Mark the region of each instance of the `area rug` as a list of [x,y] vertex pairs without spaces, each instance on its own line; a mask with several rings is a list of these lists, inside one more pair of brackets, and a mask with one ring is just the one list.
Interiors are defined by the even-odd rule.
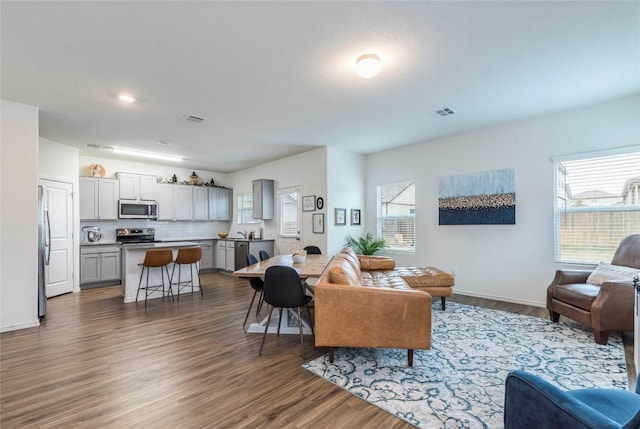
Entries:
[[393,349],[336,348],[334,363],[330,365],[327,354],[305,364],[304,368],[417,427],[424,428],[503,428],[504,381],[510,370],[523,369],[536,374],[564,389],[595,387],[627,389],[627,375],[623,344],[620,335],[611,335],[607,346],[596,345],[591,331],[577,324],[560,323],[554,324],[548,320],[455,303],[447,303],[446,312],[439,311],[439,303],[432,311],[432,345],[430,350],[416,350],[414,354],[414,367],[407,367],[407,350]]

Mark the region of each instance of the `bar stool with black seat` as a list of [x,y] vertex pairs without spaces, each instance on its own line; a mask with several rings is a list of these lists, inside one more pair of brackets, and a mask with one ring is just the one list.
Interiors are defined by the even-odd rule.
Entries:
[[[259,300],[256,309],[256,318],[259,313],[264,302],[263,298],[264,282],[262,278],[256,277],[250,277],[248,278],[251,288],[255,290],[249,307],[246,314],[243,324],[243,330],[246,324],[254,302],[257,294],[260,293]],[[252,265],[258,263],[257,258],[250,253],[246,255],[247,266]]]
[[260,250],[259,253],[260,260],[263,261],[270,258],[270,256],[268,252],[264,250]]
[[311,245],[310,246],[306,246],[303,250],[304,250],[308,253],[306,254],[322,254],[322,253],[319,247]]
[[283,308],[297,308],[301,347],[302,358],[304,359],[304,350],[302,320],[300,314],[300,306],[306,306],[309,318],[309,323],[314,334],[313,323],[310,310],[308,305],[312,297],[305,295],[299,276],[296,270],[288,266],[271,266],[265,271],[264,286],[264,300],[269,306],[269,313],[259,353],[261,355],[269,326],[272,313],[274,308],[279,308],[279,319],[277,332],[279,336]]
[[[138,300],[139,292],[145,289],[145,308],[147,305],[147,300],[150,293],[151,292],[162,290],[163,298],[165,294],[164,277],[165,271],[169,284],[167,293],[167,297],[170,294],[173,300],[173,292],[171,286],[171,278],[168,271],[168,265],[173,261],[173,251],[168,247],[167,249],[150,249],[146,251],[144,261],[138,266],[142,266],[142,270],[136,295],[136,303]],[[160,268],[160,274],[162,283],[153,285],[149,285],[149,276],[151,268]],[[142,280],[145,272],[145,268],[147,273],[145,286],[142,286]]]
[[[180,290],[190,286],[192,294],[194,291],[194,276],[193,269],[195,269],[201,294],[203,297],[203,289],[199,274],[199,265],[202,255],[202,251],[201,247],[198,246],[194,247],[185,247],[179,248],[176,257],[172,271],[171,278],[172,285],[176,285],[178,301],[180,296]],[[189,265],[190,279],[183,281],[181,279],[181,269],[183,265]],[[178,267],[178,282],[174,284],[173,280],[176,266]]]

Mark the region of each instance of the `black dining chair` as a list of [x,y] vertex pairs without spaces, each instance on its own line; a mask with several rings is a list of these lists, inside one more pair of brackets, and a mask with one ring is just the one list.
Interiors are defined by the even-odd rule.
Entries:
[[268,252],[263,250],[260,250],[259,253],[260,260],[263,261],[270,258],[270,256]]
[[306,254],[322,254],[322,253],[319,247],[311,245],[310,246],[306,246],[303,250],[304,250],[308,253]]
[[279,318],[277,334],[279,335],[283,308],[297,308],[298,320],[301,344],[301,352],[303,360],[304,358],[304,350],[302,320],[300,314],[300,306],[306,306],[309,318],[309,323],[314,334],[313,323],[310,310],[308,305],[312,297],[305,295],[299,276],[295,269],[287,266],[274,266],[267,268],[265,273],[264,284],[264,300],[269,306],[269,313],[259,353],[261,355],[263,348],[272,313],[274,308],[279,308]]
[[[251,287],[255,290],[249,307],[246,314],[243,325],[243,329],[244,329],[253,305],[255,299],[258,292],[260,292],[259,300],[257,305],[256,312],[256,316],[258,315],[261,309],[264,299],[263,291],[264,289],[264,282],[261,278],[257,277],[249,277],[248,279]],[[258,262],[255,256],[251,254],[247,254],[246,259],[248,265],[252,265]]]

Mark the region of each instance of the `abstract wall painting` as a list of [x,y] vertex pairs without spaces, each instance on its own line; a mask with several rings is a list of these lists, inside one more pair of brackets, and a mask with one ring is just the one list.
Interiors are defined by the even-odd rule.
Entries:
[[497,170],[445,177],[439,179],[439,225],[515,224],[515,169],[502,169]]

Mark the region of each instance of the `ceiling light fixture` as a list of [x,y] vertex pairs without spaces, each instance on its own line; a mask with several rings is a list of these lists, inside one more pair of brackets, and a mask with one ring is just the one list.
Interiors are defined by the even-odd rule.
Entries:
[[116,154],[127,155],[148,158],[163,160],[168,161],[179,162],[184,160],[180,157],[160,154],[140,151],[120,148],[113,147],[113,153]]
[[118,98],[121,102],[129,104],[135,102],[136,100],[132,95],[124,93],[120,93],[122,94],[118,94]]
[[356,71],[359,76],[367,79],[373,77],[377,75],[381,69],[380,57],[376,54],[368,53],[370,54],[364,54],[357,58],[356,63]]

